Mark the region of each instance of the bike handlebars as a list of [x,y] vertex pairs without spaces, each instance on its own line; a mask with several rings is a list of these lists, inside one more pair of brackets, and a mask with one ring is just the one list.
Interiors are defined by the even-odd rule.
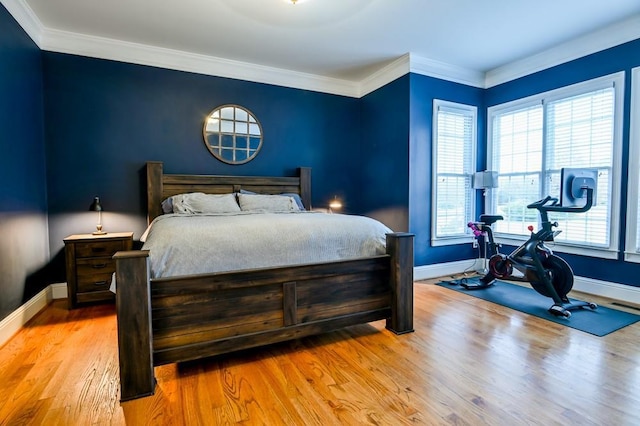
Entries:
[[[587,194],[587,198],[585,206],[580,207],[570,207],[562,206],[558,204],[558,199],[548,196],[543,199],[527,205],[527,208],[533,208],[537,209],[542,212],[560,212],[579,213],[588,211],[592,207],[593,201],[593,188],[586,187]],[[549,201],[552,203],[548,205]]]

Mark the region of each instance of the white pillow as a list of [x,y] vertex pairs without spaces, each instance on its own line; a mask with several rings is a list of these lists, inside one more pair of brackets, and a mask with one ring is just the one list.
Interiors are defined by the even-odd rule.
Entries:
[[173,212],[179,214],[195,214],[220,213],[241,212],[240,208],[233,193],[224,194],[187,193],[172,196],[173,208]]
[[296,202],[293,197],[280,195],[247,194],[240,193],[238,196],[238,200],[242,211],[261,211],[270,212],[293,211],[298,211],[300,210]]

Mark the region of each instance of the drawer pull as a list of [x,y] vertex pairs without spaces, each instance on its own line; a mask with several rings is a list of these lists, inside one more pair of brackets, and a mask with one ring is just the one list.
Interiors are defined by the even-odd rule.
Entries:
[[106,251],[106,247],[91,247],[91,251],[94,252],[104,252]]
[[105,280],[103,281],[94,282],[94,285],[97,286],[103,286],[107,284],[109,282]]
[[108,265],[105,263],[101,263],[99,264],[94,264],[93,263],[92,268],[97,269],[101,269],[106,267]]

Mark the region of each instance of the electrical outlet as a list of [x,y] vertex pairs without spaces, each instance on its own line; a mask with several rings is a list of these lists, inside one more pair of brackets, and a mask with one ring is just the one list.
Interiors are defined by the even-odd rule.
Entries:
[[474,238],[472,241],[472,247],[475,249],[479,248],[478,247],[478,243],[477,239]]

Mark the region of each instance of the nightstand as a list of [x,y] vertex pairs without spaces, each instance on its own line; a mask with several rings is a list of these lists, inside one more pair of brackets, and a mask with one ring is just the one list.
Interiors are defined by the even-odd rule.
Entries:
[[64,239],[65,247],[67,285],[68,289],[68,306],[71,310],[80,304],[104,301],[115,301],[115,295],[109,290],[113,273],[115,272],[115,263],[111,257],[118,251],[131,250],[133,243],[133,232],[114,233],[110,232],[103,235],[85,234],[71,235]]

